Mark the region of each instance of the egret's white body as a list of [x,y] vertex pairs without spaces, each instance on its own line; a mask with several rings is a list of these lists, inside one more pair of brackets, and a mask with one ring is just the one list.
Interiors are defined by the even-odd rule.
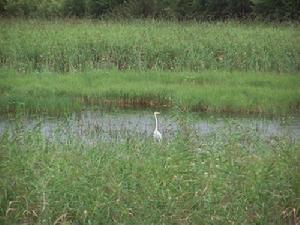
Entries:
[[162,140],[162,135],[158,130],[158,122],[157,115],[161,113],[157,112],[154,112],[154,115],[156,124],[155,129],[153,135],[154,139],[159,142]]

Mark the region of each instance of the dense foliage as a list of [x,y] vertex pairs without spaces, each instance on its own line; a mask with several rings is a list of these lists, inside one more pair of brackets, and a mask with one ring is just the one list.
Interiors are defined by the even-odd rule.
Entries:
[[197,19],[204,20],[234,18],[259,18],[276,20],[299,19],[300,9],[300,2],[296,0],[126,0],[44,0],[0,0],[0,15],[5,16],[45,17],[68,17],[72,16],[79,17],[84,17],[101,18],[105,16],[124,18],[143,18],[148,17],[152,18],[183,19]]
[[[208,135],[203,134],[199,135],[191,130],[189,118],[177,117],[180,125],[177,136],[160,144],[154,143],[151,137],[147,138],[134,133],[122,133],[123,142],[118,142],[119,132],[110,131],[111,142],[90,142],[96,135],[97,139],[108,134],[95,123],[91,123],[89,129],[80,129],[74,134],[66,131],[64,125],[55,127],[49,136],[43,136],[41,122],[29,129],[25,129],[26,117],[20,116],[12,130],[0,135],[0,154],[1,158],[0,175],[0,224],[58,224],[62,225],[119,224],[201,224],[212,225],[235,224],[251,225],[255,224],[296,225],[299,220],[300,190],[300,147],[288,137],[276,136],[266,139],[258,133],[255,127],[252,129],[230,120],[224,129],[220,128]],[[90,138],[85,140],[82,136]]]
[[185,70],[194,71],[212,70],[267,71],[286,73],[300,73],[300,32],[299,25],[274,26],[270,25],[255,25],[232,22],[201,23],[193,22],[182,24],[175,22],[134,21],[129,23],[107,22],[95,22],[87,20],[75,20],[48,22],[40,22],[40,20],[32,20],[24,22],[20,20],[9,20],[3,19],[0,24],[0,67],[13,69],[19,71],[52,71],[57,72],[86,71],[92,69],[103,69],[136,70],[143,71],[150,70],[181,71]]

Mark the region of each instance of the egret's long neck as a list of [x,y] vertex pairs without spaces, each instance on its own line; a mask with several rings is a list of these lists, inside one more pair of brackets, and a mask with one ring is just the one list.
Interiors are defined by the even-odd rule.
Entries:
[[156,126],[155,125],[155,130],[159,129],[158,128],[158,120],[156,114],[153,116],[155,116]]

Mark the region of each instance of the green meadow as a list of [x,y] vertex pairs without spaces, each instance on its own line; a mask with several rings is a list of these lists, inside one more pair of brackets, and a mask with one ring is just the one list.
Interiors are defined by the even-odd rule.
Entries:
[[1,97],[0,103],[1,113],[7,113],[22,110],[34,113],[45,112],[57,114],[64,112],[78,111],[88,108],[100,108],[104,105],[109,107],[130,108],[158,108],[169,109],[176,108],[184,111],[250,114],[285,115],[291,112],[295,112],[299,109],[300,99],[300,81],[299,76],[295,75],[269,73],[209,71],[195,72],[148,72],[105,70],[70,73],[65,74],[44,72],[20,74],[13,71],[1,71],[0,81]]
[[[227,113],[248,116],[273,116],[284,119],[292,114],[298,116],[300,105],[300,28],[298,23],[220,22],[178,22],[147,20],[125,21],[104,21],[71,19],[46,21],[41,19],[37,20],[6,19],[0,18],[0,113],[9,117],[0,117],[0,224],[69,225],[118,224],[196,224],[295,225],[300,223],[300,150],[299,139],[293,137],[287,132],[281,135],[262,136],[254,129],[229,121],[223,127],[212,133],[201,135],[193,130],[188,116],[190,112],[205,112],[210,115]],[[67,116],[71,113],[87,110],[103,110],[107,108],[146,109],[153,111],[161,111],[163,115],[175,114],[179,132],[169,140],[163,132],[163,142],[155,143],[152,137],[125,132],[123,141],[99,141],[93,144],[87,144],[80,138],[73,138],[65,127],[57,127],[48,138],[39,122],[30,128],[26,127],[27,114],[42,118],[52,115]],[[89,128],[104,136],[97,124],[92,124]],[[7,121],[11,126],[3,126]]]

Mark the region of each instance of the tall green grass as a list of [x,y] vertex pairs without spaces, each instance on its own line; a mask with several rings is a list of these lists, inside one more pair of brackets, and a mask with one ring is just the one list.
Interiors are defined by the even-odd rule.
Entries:
[[119,22],[100,22],[84,20],[61,20],[49,22],[37,20],[13,20],[1,19],[0,24],[0,66],[12,68],[21,71],[55,71],[64,72],[90,69],[109,68],[144,70],[173,70],[180,71],[185,70],[196,71],[211,69],[254,71],[299,72],[300,68],[300,31],[298,24],[275,25],[259,24],[246,24],[235,22],[213,23],[182,23],[151,21]]
[[83,109],[88,106],[100,107],[107,106],[132,107],[143,107],[178,108],[183,111],[194,111],[217,112],[272,114],[278,115],[299,110],[300,100],[300,81],[299,76],[284,74],[241,72],[207,71],[199,72],[183,72],[179,73],[167,72],[144,72],[108,70],[61,74],[57,73],[37,73],[21,74],[13,71],[1,70],[0,81],[0,106],[1,112],[11,112],[19,109],[31,112],[64,112]]
[[215,134],[207,136],[198,136],[188,129],[182,129],[175,139],[157,144],[150,138],[139,138],[128,134],[124,143],[99,143],[91,146],[83,144],[80,139],[68,138],[64,142],[50,141],[42,136],[38,126],[31,130],[24,130],[20,124],[11,132],[0,134],[0,155],[1,159],[0,174],[1,181],[0,190],[0,224],[7,224],[206,224],[275,224],[296,224],[300,214],[300,147],[288,138],[276,137],[266,140],[258,136],[255,131],[238,125],[231,125]]

